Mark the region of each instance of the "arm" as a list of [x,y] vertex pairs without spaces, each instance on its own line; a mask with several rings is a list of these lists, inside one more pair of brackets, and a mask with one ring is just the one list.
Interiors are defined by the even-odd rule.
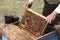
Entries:
[[49,15],[48,15],[46,20],[49,24],[50,23],[55,20],[55,19],[58,13],[59,15],[60,11],[60,3],[55,10]]

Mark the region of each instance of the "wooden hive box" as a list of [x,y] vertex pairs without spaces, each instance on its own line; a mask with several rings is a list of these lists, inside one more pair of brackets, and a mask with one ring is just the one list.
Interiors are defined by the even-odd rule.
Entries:
[[22,28],[26,30],[36,37],[37,37],[41,36],[44,32],[46,28],[48,23],[46,21],[46,17],[30,9],[26,9],[23,17],[21,23]]
[[2,34],[9,40],[34,40],[34,39],[30,34],[29,35],[27,31],[23,30],[23,29],[11,24],[6,24],[2,25],[0,29],[2,29]]

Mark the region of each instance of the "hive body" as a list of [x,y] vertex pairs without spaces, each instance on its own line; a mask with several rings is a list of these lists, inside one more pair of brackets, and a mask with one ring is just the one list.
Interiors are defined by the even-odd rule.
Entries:
[[29,9],[25,11],[25,15],[23,17],[21,23],[25,26],[22,26],[23,28],[29,32],[37,37],[41,36],[44,32],[48,23],[46,22],[46,18],[42,15],[35,12],[30,9]]

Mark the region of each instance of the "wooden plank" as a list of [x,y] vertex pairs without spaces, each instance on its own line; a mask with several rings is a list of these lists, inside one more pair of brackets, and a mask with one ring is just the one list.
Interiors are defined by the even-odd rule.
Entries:
[[43,18],[44,19],[46,19],[46,17],[37,12],[36,12],[31,9],[27,9],[24,11],[28,12],[27,11],[33,12],[32,13],[37,15]]
[[8,40],[34,40],[34,38],[30,36],[27,32],[22,29],[21,29],[14,25],[10,24],[6,24],[2,25],[3,29],[2,27],[2,32],[4,36],[8,38]]
[[46,21],[46,17],[30,9],[26,9],[25,12],[25,14],[22,19],[21,23],[22,25],[21,26],[26,30],[32,34],[37,37],[41,36],[44,32],[48,23]]

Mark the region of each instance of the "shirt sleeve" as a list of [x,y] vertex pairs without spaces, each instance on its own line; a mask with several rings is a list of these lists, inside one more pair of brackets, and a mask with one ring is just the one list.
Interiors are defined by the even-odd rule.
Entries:
[[29,0],[29,2],[33,2],[33,0]]
[[59,15],[60,13],[60,3],[55,10],[53,11],[56,11]]

